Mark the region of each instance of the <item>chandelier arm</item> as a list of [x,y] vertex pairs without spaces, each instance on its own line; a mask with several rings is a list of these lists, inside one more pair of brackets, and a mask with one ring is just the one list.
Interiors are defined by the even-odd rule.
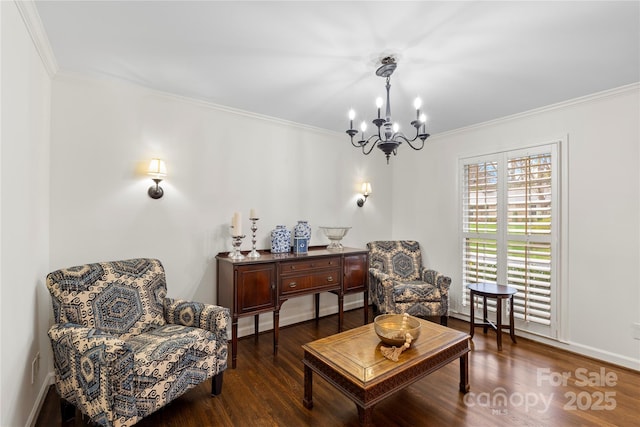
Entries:
[[362,141],[354,142],[353,136],[351,136],[351,144],[355,147],[357,148],[361,146],[360,142]]
[[[372,152],[373,148],[377,146],[377,144],[380,140],[379,136],[377,135],[373,135],[370,137],[365,141],[361,145],[362,150],[363,154],[368,155]],[[367,150],[367,146],[369,146],[368,148]]]
[[421,145],[418,147],[413,145],[412,142],[415,141],[416,141],[417,137],[412,140],[407,140],[408,145],[413,149],[417,151],[418,151],[424,148],[425,142],[425,141],[421,139]]
[[414,138],[410,140],[401,133],[399,132],[393,135],[393,139],[400,139],[405,142],[413,149],[417,151],[422,149],[423,147],[424,149],[424,139],[420,138],[421,142],[421,146],[415,146],[411,143],[419,139],[419,134],[414,137]]

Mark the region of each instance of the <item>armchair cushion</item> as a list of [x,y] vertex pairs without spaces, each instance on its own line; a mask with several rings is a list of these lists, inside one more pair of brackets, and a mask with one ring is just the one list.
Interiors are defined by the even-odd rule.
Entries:
[[442,297],[439,289],[434,285],[421,281],[402,282],[394,281],[393,284],[393,298],[396,303],[409,302],[417,302],[440,301]]
[[211,332],[196,328],[178,325],[165,325],[149,332],[130,338],[128,342],[134,354],[133,377],[133,391],[141,403],[138,407],[139,415],[144,416],[158,409],[164,404],[174,399],[183,393],[186,385],[196,385],[216,374],[219,370],[215,335]]

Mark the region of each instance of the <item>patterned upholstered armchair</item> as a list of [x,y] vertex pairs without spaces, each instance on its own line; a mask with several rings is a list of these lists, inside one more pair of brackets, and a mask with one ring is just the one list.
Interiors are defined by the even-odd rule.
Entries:
[[221,307],[166,298],[165,272],[160,261],[152,259],[132,259],[130,260],[88,264],[59,270],[48,274],[46,284],[51,294],[55,321],[49,332],[53,350],[56,388],[60,396],[63,422],[74,415],[76,407],[96,424],[104,426],[130,426],[207,379],[212,378],[212,395],[221,393],[223,373],[227,366],[227,326],[229,322],[229,309]]
[[369,273],[370,293],[374,307],[375,313],[405,313],[424,318],[434,316],[440,316],[440,323],[446,326],[448,311],[448,293],[451,281],[450,277],[445,276],[434,270],[423,268],[420,246],[416,241],[400,240],[402,241],[374,241],[367,244],[369,251],[370,264]]

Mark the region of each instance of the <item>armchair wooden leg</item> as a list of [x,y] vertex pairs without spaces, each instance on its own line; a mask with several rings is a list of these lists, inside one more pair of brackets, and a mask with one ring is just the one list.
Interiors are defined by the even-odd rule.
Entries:
[[222,389],[223,381],[223,371],[212,377],[212,384],[211,395],[216,396],[220,394]]
[[440,321],[441,325],[446,326],[447,326],[448,322],[448,317],[447,315],[443,315],[441,316],[440,317]]
[[75,406],[66,400],[62,398],[60,398],[60,403],[61,419],[62,423],[64,423],[71,420],[75,417]]

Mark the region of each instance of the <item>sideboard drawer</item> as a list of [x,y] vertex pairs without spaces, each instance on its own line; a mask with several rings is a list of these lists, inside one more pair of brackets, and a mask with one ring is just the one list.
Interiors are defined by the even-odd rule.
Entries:
[[339,268],[341,264],[340,257],[324,257],[326,258],[304,259],[299,260],[282,262],[281,265],[281,274],[286,275],[286,274],[310,271],[311,270],[331,268]]
[[285,277],[281,277],[280,282],[280,295],[289,295],[302,293],[306,293],[311,290],[313,293],[321,291],[325,288],[339,288],[341,284],[340,275],[340,269],[331,269],[303,275],[290,275]]

